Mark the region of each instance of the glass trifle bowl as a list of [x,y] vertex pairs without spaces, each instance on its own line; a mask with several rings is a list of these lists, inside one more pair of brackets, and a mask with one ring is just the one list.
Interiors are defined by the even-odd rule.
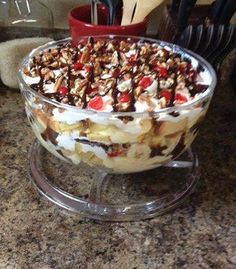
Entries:
[[197,134],[200,125],[208,109],[216,83],[215,73],[211,66],[201,57],[176,45],[143,37],[104,36],[82,37],[74,48],[69,39],[51,42],[32,51],[23,61],[18,74],[19,85],[24,99],[26,113],[33,131],[37,138],[31,148],[30,155],[31,178],[40,192],[49,199],[62,207],[88,217],[103,220],[135,220],[149,218],[163,213],[179,204],[187,196],[191,193],[199,177],[198,161],[190,146]]

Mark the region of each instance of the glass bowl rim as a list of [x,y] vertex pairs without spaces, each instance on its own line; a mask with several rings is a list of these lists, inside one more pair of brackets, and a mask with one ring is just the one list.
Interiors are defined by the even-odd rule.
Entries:
[[[159,110],[149,112],[149,111],[138,112],[134,111],[128,112],[117,112],[113,111],[109,112],[99,111],[87,109],[78,108],[78,107],[65,104],[53,100],[34,91],[25,81],[23,77],[23,70],[25,66],[33,56],[46,49],[66,42],[71,41],[71,36],[63,39],[51,41],[34,49],[26,56],[22,60],[19,68],[17,74],[18,83],[23,84],[24,88],[20,91],[24,91],[25,89],[35,96],[43,101],[52,105],[56,107],[71,111],[78,113],[90,114],[94,114],[102,116],[136,116],[134,117],[145,115],[147,114],[156,115],[163,113],[168,113],[177,112],[188,108],[199,102],[204,100],[209,97],[211,97],[214,91],[217,81],[216,73],[210,63],[209,63],[203,58],[199,55],[191,51],[173,43],[151,38],[139,36],[114,35],[110,34],[107,34],[105,35],[97,35],[92,37],[97,38],[105,38],[109,39],[116,38],[126,39],[130,38],[142,41],[148,41],[152,43],[157,43],[166,46],[168,46],[172,49],[177,49],[185,53],[194,58],[203,65],[203,67],[207,69],[212,79],[210,84],[206,90],[200,96],[193,100],[184,104],[158,109]],[[80,39],[88,38],[92,36],[81,36]]]

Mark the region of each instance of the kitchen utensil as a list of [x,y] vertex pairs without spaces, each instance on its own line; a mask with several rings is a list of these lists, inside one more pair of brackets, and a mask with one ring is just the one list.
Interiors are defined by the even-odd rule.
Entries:
[[91,0],[91,24],[96,25],[98,24],[98,16],[97,11],[98,13],[97,9],[97,5],[98,1],[96,0]]
[[203,56],[211,62],[211,56],[215,54],[214,53],[218,51],[218,50],[221,46],[222,41],[224,36],[226,32],[226,26],[224,25],[219,25],[217,30],[216,35],[208,49],[204,54]]
[[114,4],[113,3],[114,9],[114,14],[112,16],[111,20],[111,24],[113,25],[118,12],[120,11],[118,10],[122,10],[123,4],[122,0],[113,0]]
[[194,47],[196,43],[196,37],[197,27],[193,26],[192,27],[192,31],[191,36],[192,34],[189,44],[188,49],[191,49],[191,51],[193,47]]
[[236,38],[236,33],[235,26],[233,25],[229,25],[227,31],[226,35],[222,44],[221,43],[221,47],[211,58],[211,60],[212,64],[217,65],[224,57],[231,49],[235,48]]
[[219,22],[219,18],[225,4],[226,0],[215,0],[215,2],[213,4],[211,12],[210,17],[213,23],[217,23]]
[[190,14],[190,12],[193,6],[195,5],[196,1],[197,0],[181,0],[179,7],[177,18],[177,26],[179,30],[180,31],[181,31],[186,28],[186,27],[188,23],[188,18]]
[[195,42],[192,47],[191,50],[196,51],[199,47],[200,43],[203,42],[203,38],[202,38],[204,35],[203,36],[204,32],[204,26],[201,24],[197,26],[195,34]]
[[31,11],[30,7],[29,2],[28,0],[22,1],[18,0],[14,0],[16,6],[19,13],[19,15],[24,16],[28,16],[31,12]]
[[121,25],[127,25],[131,23],[132,18],[134,10],[137,0],[123,0],[123,14],[122,18]]
[[189,25],[183,32],[180,36],[176,42],[176,43],[182,47],[186,48],[190,48],[190,46],[193,36],[193,26],[191,25]]
[[199,46],[195,49],[196,53],[197,53],[201,55],[201,50],[202,52],[205,46],[205,42],[208,28],[207,30],[207,27],[203,24],[202,23],[203,29],[201,37],[201,40],[198,45]]
[[227,0],[222,11],[220,15],[219,22],[221,24],[229,24],[230,21],[232,17],[236,10],[236,1],[234,0]]
[[164,2],[164,0],[144,0],[137,0],[136,8],[132,22],[133,23],[137,23],[141,21],[146,17],[147,17],[150,12]]
[[172,0],[171,7],[170,11],[171,10],[173,12],[177,12],[179,8],[180,2],[180,0]]
[[207,27],[206,26],[206,31],[204,39],[201,47],[198,51],[199,54],[201,55],[205,54],[204,53],[208,48],[212,41],[214,34],[215,30],[215,26],[212,24]]
[[116,14],[116,10],[119,4],[120,4],[120,0],[100,0],[100,2],[105,4],[107,7],[109,11],[108,25],[113,25],[115,20]]
[[203,50],[205,51],[202,51],[201,56],[203,56],[205,59],[207,54],[208,55],[213,49],[214,51],[215,45],[216,45],[218,36],[217,37],[218,30],[218,26],[214,25],[213,24],[214,28],[213,33],[212,32],[212,37],[210,38],[208,46]]

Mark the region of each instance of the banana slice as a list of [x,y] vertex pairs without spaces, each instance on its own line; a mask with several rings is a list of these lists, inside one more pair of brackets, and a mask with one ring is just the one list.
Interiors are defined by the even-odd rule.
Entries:
[[90,128],[90,132],[91,133],[87,134],[88,139],[99,142],[112,143],[119,143],[123,144],[128,143],[132,143],[137,142],[138,134],[137,135],[124,132],[116,127],[112,125],[107,125],[93,124]]

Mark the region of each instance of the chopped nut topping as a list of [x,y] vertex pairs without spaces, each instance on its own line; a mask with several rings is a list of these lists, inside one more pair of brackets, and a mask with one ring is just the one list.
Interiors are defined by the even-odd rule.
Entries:
[[89,60],[89,56],[90,56],[88,47],[85,47],[83,51],[82,55],[80,59],[80,62],[84,64],[85,63]]
[[54,83],[54,89],[53,87],[55,93],[56,92],[57,92],[62,83],[64,79],[64,77],[62,74],[56,81],[55,85]]
[[33,89],[61,103],[77,106],[81,108],[103,109],[107,111],[137,111],[136,101],[140,107],[143,103],[144,110],[151,111],[169,106],[174,106],[175,102],[180,103],[186,102],[192,99],[196,94],[207,90],[207,85],[199,85],[197,79],[199,71],[194,69],[189,59],[182,59],[181,55],[173,52],[170,48],[163,47],[157,43],[152,44],[147,42],[135,42],[129,39],[120,41],[111,39],[107,40],[96,40],[94,37],[87,40],[83,40],[74,48],[70,42],[60,46],[46,50],[35,56],[29,61],[29,65],[24,71],[25,76],[34,78],[38,76],[39,82],[31,85]]

